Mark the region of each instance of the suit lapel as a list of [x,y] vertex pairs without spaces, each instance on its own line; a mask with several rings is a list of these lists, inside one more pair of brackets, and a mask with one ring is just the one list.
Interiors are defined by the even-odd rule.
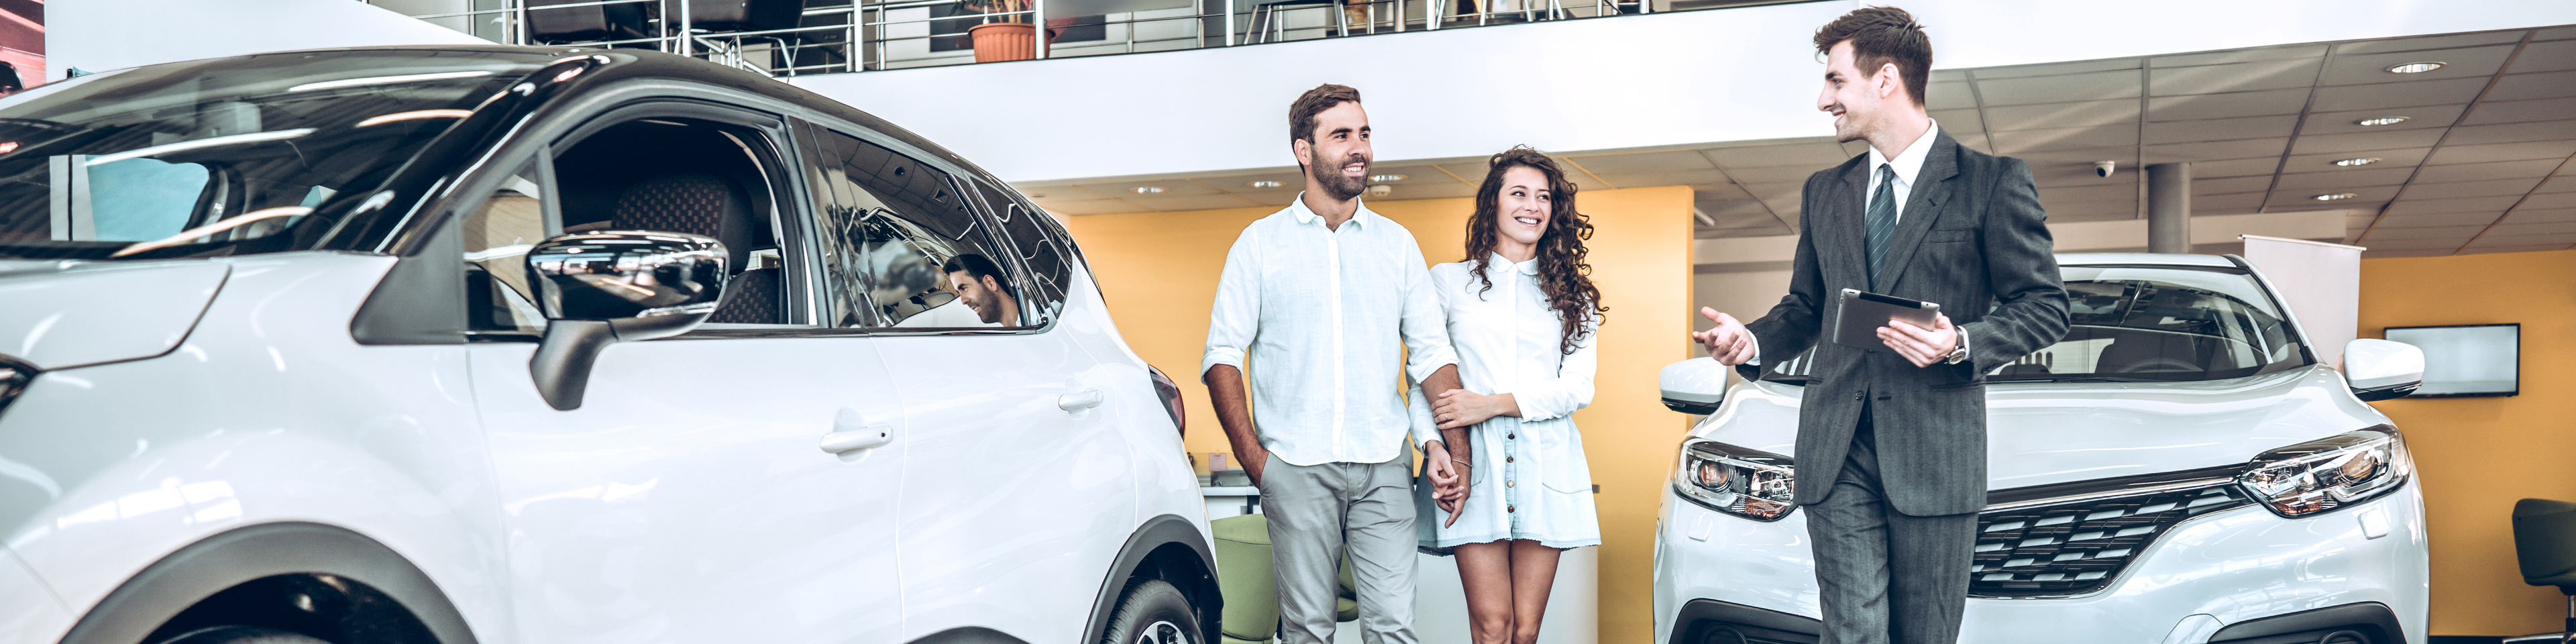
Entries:
[[1900,214],[1898,226],[1891,239],[1880,285],[1882,293],[1893,293],[1928,232],[1942,213],[1940,206],[1947,198],[1951,189],[1949,180],[1957,174],[1957,143],[1945,132],[1934,130],[1935,138]]
[[1865,152],[1861,157],[1845,164],[1842,174],[1842,188],[1829,203],[1831,207],[1827,212],[1814,215],[1825,217],[1817,228],[1819,232],[1831,234],[1818,244],[1820,251],[1833,253],[1826,263],[1836,266],[1836,270],[1847,270],[1853,284],[1865,284],[1867,272],[1866,229],[1866,199],[1869,169]]

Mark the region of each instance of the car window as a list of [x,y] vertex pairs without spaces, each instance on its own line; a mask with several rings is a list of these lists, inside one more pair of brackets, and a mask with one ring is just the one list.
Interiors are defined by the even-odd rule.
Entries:
[[783,167],[765,129],[693,117],[657,116],[623,119],[588,134],[559,151],[552,164],[564,233],[604,230],[638,230],[694,234],[716,239],[726,248],[728,279],[717,308],[700,328],[713,330],[752,325],[804,324],[806,309],[794,294],[801,292],[783,257],[782,216],[778,188],[784,182]]
[[302,242],[280,233],[306,224],[331,195],[369,192],[479,105],[544,62],[522,54],[423,50],[274,54],[166,64],[96,74],[53,83],[0,98],[0,257],[111,259],[234,254],[284,251]]
[[1052,319],[1061,311],[1070,278],[1068,246],[1061,229],[1050,216],[1009,189],[978,178],[971,181],[981,194],[985,203],[1014,249],[1028,276],[1029,307],[1040,322]]
[[814,130],[817,200],[823,203],[819,226],[831,322],[840,327],[875,328],[984,328],[1034,326],[1036,318],[1021,304],[1025,293],[1011,269],[1015,256],[995,244],[992,232],[968,205],[953,175],[881,145],[817,126]]
[[529,161],[505,178],[483,203],[459,221],[468,290],[469,332],[541,334],[546,322],[533,300],[524,263],[528,250],[560,228],[559,218],[552,213],[543,158]]
[[2270,301],[2248,273],[2167,268],[2069,267],[2064,269],[2070,308],[2070,327],[2064,338],[1990,374],[1990,380],[2091,380],[2192,381],[2234,378],[2278,371],[2307,363],[2305,354]]

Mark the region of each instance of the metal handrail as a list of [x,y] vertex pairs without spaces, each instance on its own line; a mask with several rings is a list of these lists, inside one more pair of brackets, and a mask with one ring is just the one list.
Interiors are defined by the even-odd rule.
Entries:
[[[501,16],[502,41],[512,44],[538,44],[529,30],[528,16],[533,11],[647,3],[659,10],[642,38],[550,43],[563,46],[604,47],[645,46],[671,53],[701,57],[772,76],[832,72],[848,72],[956,64],[973,59],[962,52],[934,52],[928,41],[965,35],[939,32],[936,22],[1021,17],[1033,24],[1046,23],[1046,0],[1030,0],[1027,9],[944,16],[928,15],[934,7],[958,5],[959,0],[856,0],[847,5],[802,8],[799,20],[849,16],[835,24],[741,31],[705,31],[694,27],[688,0],[596,0],[532,6],[529,0],[504,0],[501,8],[414,15],[423,20]],[[1473,0],[1475,12],[1450,12],[1451,0],[1334,0],[1296,8],[1263,7],[1258,0],[1196,0],[1192,7],[1107,14],[1082,26],[1116,30],[1120,36],[1098,41],[1050,42],[1049,33],[1063,28],[1060,24],[1032,30],[1037,58],[1138,52],[1141,45],[1156,51],[1249,45],[1268,36],[1249,32],[1256,26],[1287,40],[1490,25],[1502,16],[1517,16],[1523,21],[1576,19],[1657,12],[1652,0],[1519,0],[1519,8],[1499,12],[1494,5],[1507,0]],[[1312,10],[1338,12],[1359,8],[1365,15],[1365,25],[1336,16],[1317,26],[1282,26],[1281,12]],[[773,61],[748,61],[746,39],[766,39]],[[1178,21],[1188,27],[1149,35],[1139,33],[1140,27]],[[807,51],[833,63],[797,64]],[[1195,44],[1169,48],[1161,44],[1193,40]],[[897,15],[916,11],[924,15]]]

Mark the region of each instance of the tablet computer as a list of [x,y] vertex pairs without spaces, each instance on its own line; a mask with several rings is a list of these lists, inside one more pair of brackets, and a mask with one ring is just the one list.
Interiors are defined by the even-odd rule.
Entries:
[[1939,304],[1844,288],[1841,292],[1834,322],[1828,326],[1833,330],[1833,341],[1844,346],[1866,349],[1886,348],[1885,342],[1877,337],[1876,330],[1892,320],[1902,320],[1927,328],[1934,326],[1939,310]]

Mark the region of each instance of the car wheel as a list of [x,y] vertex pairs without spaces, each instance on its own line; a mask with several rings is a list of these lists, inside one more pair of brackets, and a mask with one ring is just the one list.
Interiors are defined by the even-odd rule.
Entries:
[[1196,612],[1181,591],[1171,583],[1158,579],[1140,579],[1130,583],[1122,596],[1103,637],[1102,644],[1208,644],[1191,642],[1201,631]]
[[325,640],[294,632],[265,628],[242,626],[218,626],[191,631],[163,641],[158,644],[331,644]]

